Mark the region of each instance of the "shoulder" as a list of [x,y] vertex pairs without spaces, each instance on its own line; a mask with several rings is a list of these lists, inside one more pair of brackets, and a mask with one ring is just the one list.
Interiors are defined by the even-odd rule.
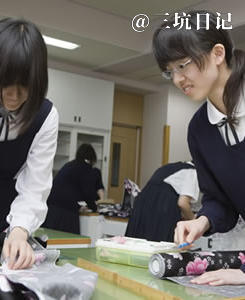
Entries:
[[46,118],[42,124],[40,128],[36,133],[30,150],[37,149],[37,147],[40,149],[49,148],[53,150],[51,151],[56,151],[57,138],[58,134],[59,121],[57,109],[53,106],[52,106]]
[[205,118],[206,115],[207,117],[207,102],[205,102],[195,113],[190,121],[189,126],[190,127],[191,127],[198,123]]
[[86,173],[88,176],[91,172],[92,174],[92,166],[89,164],[85,162],[78,162],[74,161],[74,167],[78,169],[78,172],[82,173]]
[[53,104],[52,107],[46,119],[46,121],[48,120],[49,122],[58,123],[59,119],[58,111],[57,110],[55,106]]
[[45,132],[57,132],[58,130],[59,118],[57,110],[55,106],[53,104],[52,107],[43,124],[40,130],[40,132],[44,133]]
[[56,176],[57,178],[62,175],[66,174],[70,174],[76,172],[75,170],[77,169],[76,167],[76,163],[75,165],[74,161],[70,161],[66,163],[61,167],[61,168]]
[[199,136],[204,129],[204,132],[206,127],[209,123],[207,113],[207,102],[205,102],[196,112],[193,116],[189,123],[188,130],[188,138],[190,138],[190,135],[193,134],[198,133]]

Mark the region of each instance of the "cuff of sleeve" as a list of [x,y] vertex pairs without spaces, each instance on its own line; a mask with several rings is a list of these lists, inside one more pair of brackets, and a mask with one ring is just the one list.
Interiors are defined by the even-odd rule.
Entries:
[[240,268],[240,269],[244,274],[245,272],[245,264],[242,264]]

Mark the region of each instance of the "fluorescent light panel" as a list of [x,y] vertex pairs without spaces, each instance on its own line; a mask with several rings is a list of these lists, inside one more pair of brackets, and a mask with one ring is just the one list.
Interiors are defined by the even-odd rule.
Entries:
[[79,47],[81,47],[77,44],[73,43],[58,39],[54,38],[44,35],[43,34],[43,38],[45,42],[47,45],[51,45],[56,47],[60,47],[66,49],[73,50]]

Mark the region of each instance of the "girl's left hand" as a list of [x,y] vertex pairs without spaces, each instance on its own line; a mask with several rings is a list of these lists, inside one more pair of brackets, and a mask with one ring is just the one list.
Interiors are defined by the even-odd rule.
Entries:
[[245,284],[245,273],[243,272],[239,269],[221,269],[219,270],[206,272],[200,276],[197,277],[191,280],[191,283],[200,284],[208,284],[213,286],[226,285],[240,285]]
[[5,239],[3,247],[3,257],[7,260],[9,269],[23,269],[32,266],[35,261],[35,257],[33,249],[31,247],[27,241],[27,233],[22,229],[18,227],[15,227],[10,233],[7,239]]

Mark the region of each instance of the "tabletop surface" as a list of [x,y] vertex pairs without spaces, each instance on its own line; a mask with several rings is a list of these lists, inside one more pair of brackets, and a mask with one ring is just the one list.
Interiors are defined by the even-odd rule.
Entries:
[[43,235],[48,235],[46,236],[50,239],[59,239],[59,238],[63,239],[67,238],[72,239],[79,239],[83,238],[85,239],[89,238],[88,236],[84,236],[76,234],[59,231],[51,229],[41,227],[36,231],[35,232],[34,236],[39,236],[39,237]]
[[[177,297],[171,299],[196,300],[217,300],[224,299],[224,297],[212,294],[208,294],[202,291],[197,289],[189,288],[179,285],[168,280],[163,280],[155,278],[149,273],[148,269],[129,266],[124,265],[105,262],[100,261],[96,260],[95,248],[88,248],[84,249],[62,249],[61,254],[61,260],[65,261],[69,261],[73,260],[73,263],[76,264],[76,259],[80,257],[81,258],[86,260],[106,269],[117,273],[125,277],[145,285],[163,292],[170,295]],[[143,299],[135,295],[136,298],[128,298],[131,299]],[[104,281],[99,281],[98,284],[101,285]],[[113,299],[127,299],[125,298],[110,298]],[[95,299],[104,299],[102,298],[92,298]],[[104,290],[102,285],[100,289]],[[120,292],[123,293],[123,291]]]
[[[197,289],[185,287],[168,280],[163,280],[155,278],[149,273],[148,269],[100,261],[96,260],[96,253],[95,248],[71,248],[69,249],[61,249],[61,253],[59,261],[59,264],[63,264],[67,262],[77,265],[78,259],[80,258],[85,261],[109,271],[114,272],[132,281],[157,290],[168,296],[160,299],[185,300],[214,300],[229,299],[216,295],[207,293]],[[134,300],[139,299],[145,299],[142,292],[142,297],[130,291],[120,287],[108,281],[98,277],[98,280],[95,291],[92,298],[94,300],[101,299],[99,300],[126,299]],[[36,232],[38,236],[45,234],[51,239],[60,238],[81,238],[82,236],[74,234],[62,232],[54,230],[41,228]]]

